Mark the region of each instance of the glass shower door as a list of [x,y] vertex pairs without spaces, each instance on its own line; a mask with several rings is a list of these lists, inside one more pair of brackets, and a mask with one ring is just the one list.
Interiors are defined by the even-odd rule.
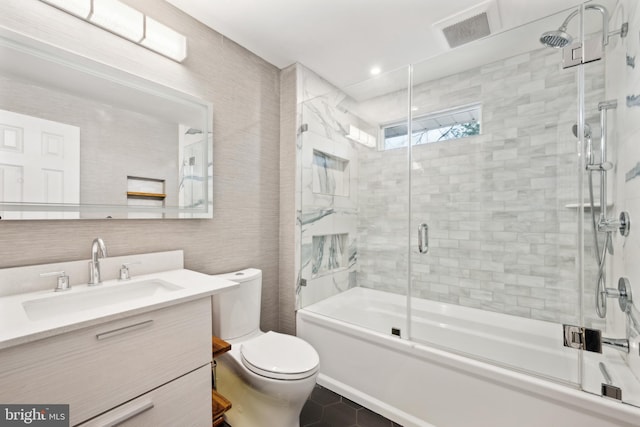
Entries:
[[[505,367],[576,385],[580,383],[578,364],[579,352],[562,346],[562,324],[580,322],[580,302],[579,203],[580,198],[578,140],[571,131],[578,119],[579,84],[577,68],[562,69],[559,50],[546,48],[539,43],[541,33],[559,26],[567,12],[465,45],[414,66],[412,89],[411,201],[410,326],[411,339]],[[593,88],[604,83],[598,79],[589,83]]]
[[[306,68],[298,66],[298,80],[303,99],[299,105],[300,129],[298,137],[299,162],[301,166],[298,228],[301,244],[300,275],[298,306],[381,333],[402,336],[406,334],[406,306],[408,275],[408,145],[401,142],[402,127],[407,128],[408,68],[403,68],[346,88],[337,88]],[[394,123],[394,136],[388,131],[386,135],[396,144],[386,151],[381,144],[385,141],[381,131],[387,123]]]

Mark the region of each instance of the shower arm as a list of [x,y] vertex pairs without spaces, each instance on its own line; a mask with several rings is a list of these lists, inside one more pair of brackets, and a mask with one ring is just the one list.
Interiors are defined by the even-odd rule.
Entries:
[[[601,13],[603,22],[602,35],[602,45],[605,46],[609,43],[609,14],[606,8],[603,6],[595,4],[585,6],[585,10],[595,10]],[[580,9],[576,9],[566,18],[562,24],[559,29],[562,31],[566,31],[569,23],[574,17],[580,13]],[[621,34],[621,35],[625,32],[624,27],[611,34]]]
[[605,46],[609,43],[609,14],[606,8],[600,5],[594,4],[585,6],[585,11],[590,9],[599,11],[602,15],[602,19],[603,23],[602,26],[602,45]]

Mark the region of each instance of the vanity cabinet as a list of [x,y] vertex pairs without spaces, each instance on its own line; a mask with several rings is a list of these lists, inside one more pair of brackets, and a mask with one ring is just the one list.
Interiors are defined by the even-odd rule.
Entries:
[[211,387],[211,368],[206,366],[200,368],[146,394],[122,405],[102,415],[81,424],[82,427],[95,427],[120,426],[124,427],[157,426],[210,426],[210,412],[208,408],[208,391]]
[[69,404],[71,426],[91,421],[85,425],[112,425],[130,418],[132,425],[174,426],[178,425],[211,426],[211,311],[210,298],[206,297],[140,314],[129,316],[16,346],[0,350],[0,399],[1,403]]

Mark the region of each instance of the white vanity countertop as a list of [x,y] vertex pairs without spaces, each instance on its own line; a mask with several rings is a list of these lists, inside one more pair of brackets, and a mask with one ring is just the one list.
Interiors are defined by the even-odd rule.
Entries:
[[[184,269],[180,269],[136,276],[128,281],[108,280],[97,286],[75,285],[70,291],[58,292],[50,290],[0,297],[0,349],[6,348],[90,326],[143,313],[209,296],[239,286],[236,282]],[[82,297],[81,293],[89,293],[93,291],[107,292],[118,291],[117,287],[123,287],[152,279],[168,282],[181,288],[165,292],[159,292],[148,296],[136,297],[123,301],[83,309],[76,306],[71,311],[47,316],[42,319],[30,319],[23,304],[35,300],[42,301],[46,298],[48,304],[55,305],[55,298]]]

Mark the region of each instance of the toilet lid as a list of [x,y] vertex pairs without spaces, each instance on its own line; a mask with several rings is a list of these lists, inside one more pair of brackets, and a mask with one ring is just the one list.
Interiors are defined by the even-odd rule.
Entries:
[[312,375],[318,370],[319,362],[319,356],[312,346],[298,337],[278,333],[270,331],[246,342],[241,345],[240,351],[243,363],[248,369],[259,375],[275,379],[285,379],[290,380],[306,378]]

